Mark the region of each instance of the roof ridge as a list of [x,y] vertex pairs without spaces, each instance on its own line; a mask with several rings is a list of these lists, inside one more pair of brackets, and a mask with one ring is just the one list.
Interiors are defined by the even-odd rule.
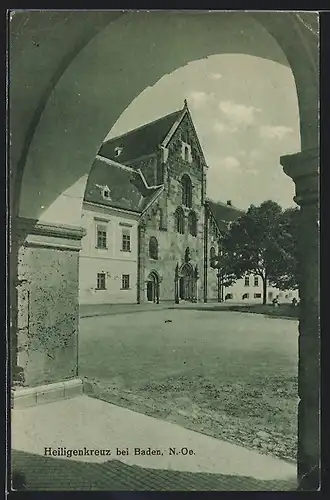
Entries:
[[220,201],[216,201],[212,199],[206,197],[205,202],[210,202],[223,207],[228,207],[242,212],[246,212],[245,211],[244,209],[241,209],[233,205],[230,205],[224,202]]
[[108,165],[123,169],[124,170],[129,171],[133,173],[136,173],[136,170],[133,168],[126,165],[124,165],[109,158],[102,156],[104,155],[97,154],[96,157],[98,160],[108,164]]
[[130,130],[129,131],[111,138],[104,142],[103,142],[102,146],[110,143],[115,140],[125,137],[130,134],[154,124],[177,113],[186,111],[181,109],[172,112],[157,119]]

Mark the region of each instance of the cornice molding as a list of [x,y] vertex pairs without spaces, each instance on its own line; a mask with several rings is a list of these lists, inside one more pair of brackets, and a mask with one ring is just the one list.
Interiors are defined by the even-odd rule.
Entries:
[[82,227],[73,226],[69,225],[58,224],[31,219],[19,217],[12,221],[12,233],[26,233],[26,235],[35,235],[42,236],[59,238],[63,238],[71,240],[80,241],[86,234],[86,230]]

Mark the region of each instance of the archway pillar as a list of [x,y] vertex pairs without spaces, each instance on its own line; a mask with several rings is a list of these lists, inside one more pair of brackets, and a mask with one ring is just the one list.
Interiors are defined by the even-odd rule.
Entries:
[[281,157],[281,163],[284,168],[284,172],[294,180],[296,187],[296,195],[294,200],[300,207],[300,218],[298,242],[299,260],[299,287],[300,293],[298,386],[299,394],[298,421],[298,473],[299,489],[306,490],[315,490],[319,487],[320,469],[320,335],[319,310],[319,152],[316,148],[296,154]]
[[[55,397],[67,396],[64,388],[67,387],[71,393],[74,385],[81,391],[81,382],[78,378],[78,359],[79,295],[78,260],[81,241],[86,232],[82,227],[42,222],[31,219],[17,218],[12,224],[12,284],[11,317],[12,339],[11,350],[13,385],[17,386],[14,395],[14,404],[25,405],[35,404],[39,400]],[[41,397],[36,388],[51,385],[50,390],[43,388]],[[20,392],[20,385],[29,388],[24,390]],[[71,384],[75,379],[77,384]],[[70,381],[69,387],[65,381]]]

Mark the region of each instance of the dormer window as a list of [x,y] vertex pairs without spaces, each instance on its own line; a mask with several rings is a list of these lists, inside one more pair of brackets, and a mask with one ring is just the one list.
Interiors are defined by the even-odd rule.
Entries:
[[109,186],[105,186],[102,191],[102,195],[104,199],[110,200],[111,198],[111,193],[109,188],[107,187]]
[[117,146],[114,151],[115,151],[115,157],[119,157],[123,150],[123,147]]

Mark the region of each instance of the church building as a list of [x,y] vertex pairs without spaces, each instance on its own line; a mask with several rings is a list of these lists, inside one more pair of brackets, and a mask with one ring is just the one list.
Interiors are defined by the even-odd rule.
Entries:
[[82,224],[87,233],[83,240],[80,261],[80,303],[135,303],[168,301],[172,302],[222,300],[235,297],[233,292],[227,293],[221,284],[221,275],[212,265],[213,257],[218,254],[221,238],[228,230],[229,224],[245,213],[231,205],[231,201],[221,203],[206,199],[207,165],[186,101],[183,108],[122,135],[104,142],[93,164],[86,188],[82,214]]

